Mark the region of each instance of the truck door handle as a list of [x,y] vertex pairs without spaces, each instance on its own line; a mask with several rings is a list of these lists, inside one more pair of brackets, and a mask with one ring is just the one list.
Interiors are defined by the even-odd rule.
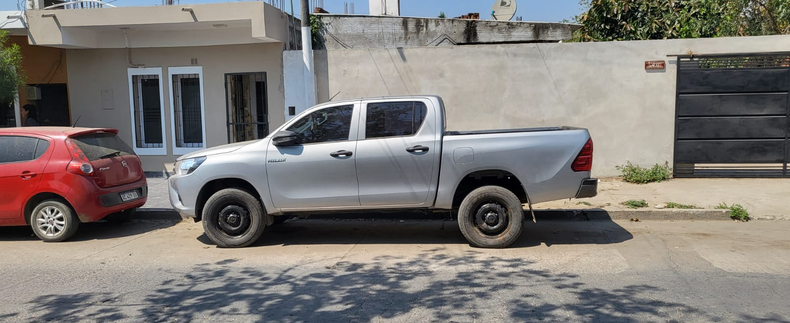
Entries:
[[330,156],[335,157],[339,157],[344,156],[348,157],[353,155],[354,154],[350,151],[344,150],[340,150],[335,152],[330,153]]
[[406,149],[406,151],[412,153],[414,152],[421,151],[425,152],[429,151],[429,147],[424,146],[420,145],[415,145],[417,146],[410,147]]
[[30,179],[36,176],[37,174],[34,172],[27,171],[23,171],[20,175],[20,177],[26,180]]

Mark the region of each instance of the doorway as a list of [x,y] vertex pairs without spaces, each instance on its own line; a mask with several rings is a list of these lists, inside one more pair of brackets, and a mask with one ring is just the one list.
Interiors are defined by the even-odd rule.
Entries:
[[225,82],[227,106],[228,130],[228,141],[231,143],[259,139],[266,137],[269,133],[268,110],[268,98],[266,88],[266,72],[258,72],[256,73],[247,73],[225,74]]
[[[27,92],[28,98],[28,103],[36,106],[38,117],[38,121],[41,126],[71,126],[67,84],[28,84]],[[37,91],[37,94],[33,94],[32,91]]]
[[15,102],[10,102],[0,101],[0,128],[12,127],[16,127],[16,110],[18,109],[14,103]]

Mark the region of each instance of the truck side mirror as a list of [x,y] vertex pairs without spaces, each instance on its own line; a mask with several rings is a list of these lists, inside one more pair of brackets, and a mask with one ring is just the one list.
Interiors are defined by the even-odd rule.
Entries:
[[273,138],[273,145],[278,146],[290,146],[299,145],[303,142],[298,134],[291,131],[284,130],[278,132]]

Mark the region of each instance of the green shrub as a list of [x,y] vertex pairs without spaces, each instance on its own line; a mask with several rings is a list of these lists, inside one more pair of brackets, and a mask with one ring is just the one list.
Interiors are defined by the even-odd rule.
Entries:
[[643,184],[653,182],[659,182],[670,179],[671,173],[671,169],[666,162],[664,165],[655,164],[652,168],[646,168],[626,162],[628,164],[615,167],[622,172],[623,179],[627,182],[632,183]]
[[644,200],[629,200],[627,201],[621,203],[621,204],[630,208],[634,209],[647,207],[648,205],[646,201]]
[[592,206],[592,203],[584,201],[581,201],[576,204],[579,205]]
[[727,204],[722,202],[723,203],[721,203],[714,208],[716,209],[729,209],[729,205],[728,207]]
[[729,206],[725,203],[720,203],[715,209],[729,209],[731,213],[729,214],[732,219],[744,222],[748,221],[751,219],[748,212],[742,205],[738,204],[733,204]]
[[673,202],[670,202],[666,203],[666,208],[683,209],[700,209],[700,207],[698,207],[695,205],[687,205]]

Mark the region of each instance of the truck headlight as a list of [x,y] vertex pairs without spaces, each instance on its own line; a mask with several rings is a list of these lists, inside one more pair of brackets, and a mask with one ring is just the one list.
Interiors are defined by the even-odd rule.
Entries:
[[182,175],[186,175],[190,174],[196,170],[206,159],[206,157],[196,157],[198,158],[193,158],[182,160],[177,162],[175,166],[177,174]]

